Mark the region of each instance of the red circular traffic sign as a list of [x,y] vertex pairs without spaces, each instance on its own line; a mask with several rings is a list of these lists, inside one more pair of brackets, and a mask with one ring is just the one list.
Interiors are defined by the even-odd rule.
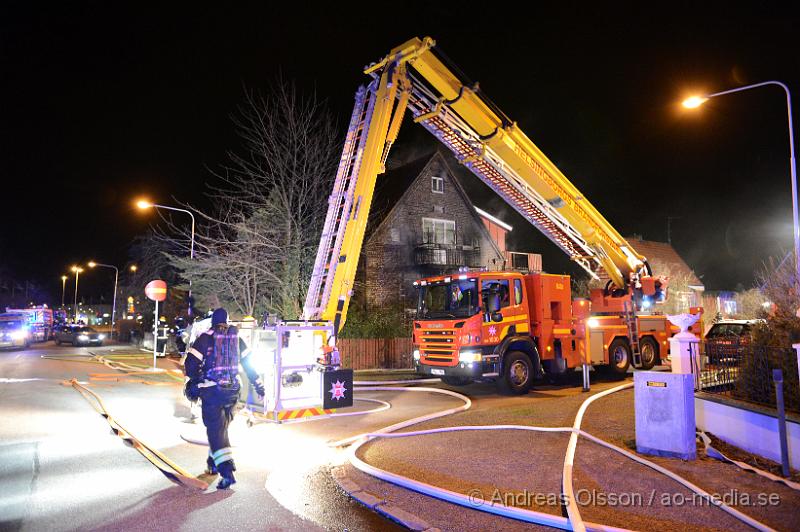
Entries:
[[166,283],[162,280],[154,280],[145,285],[145,295],[151,300],[160,302],[166,300],[167,291],[167,287]]

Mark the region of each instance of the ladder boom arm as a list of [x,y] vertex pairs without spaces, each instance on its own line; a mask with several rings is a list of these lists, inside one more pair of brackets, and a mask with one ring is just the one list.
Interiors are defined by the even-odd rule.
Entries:
[[595,278],[602,268],[617,287],[623,289],[649,275],[645,261],[532,141],[481,93],[477,85],[466,85],[434,52],[435,41],[427,37],[410,39],[364,71],[373,78],[369,86],[359,89],[328,209],[304,310],[304,319],[320,319],[334,322],[334,336],[344,325],[377,177],[385,168],[385,163],[407,107],[417,122],[430,131],[470,170]]

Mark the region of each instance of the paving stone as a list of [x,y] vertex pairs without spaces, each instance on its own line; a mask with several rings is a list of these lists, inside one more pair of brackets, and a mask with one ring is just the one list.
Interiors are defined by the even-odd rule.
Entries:
[[367,491],[358,491],[350,494],[350,495],[364,505],[371,509],[377,509],[379,505],[384,504],[385,500]]
[[336,479],[337,484],[347,493],[351,495],[355,492],[361,491],[362,488],[357,484],[351,480],[347,478],[343,478],[341,479]]
[[380,513],[386,515],[386,516],[411,530],[420,531],[424,531],[430,528],[429,524],[415,515],[408,512],[398,507],[389,504],[385,504],[374,508]]

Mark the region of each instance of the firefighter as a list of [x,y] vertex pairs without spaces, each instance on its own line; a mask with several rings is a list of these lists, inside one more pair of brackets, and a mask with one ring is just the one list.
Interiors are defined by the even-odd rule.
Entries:
[[217,489],[226,489],[236,482],[234,475],[235,466],[228,436],[228,426],[234,415],[234,408],[238,402],[240,387],[238,372],[240,362],[256,391],[260,396],[264,396],[264,387],[257,373],[250,364],[249,350],[243,340],[239,338],[237,327],[228,325],[227,310],[219,308],[212,313],[212,325],[209,330],[199,335],[187,352],[184,370],[188,379],[185,386],[185,395],[191,401],[201,400],[202,421],[206,427],[209,445],[209,454],[206,473],[221,475]]

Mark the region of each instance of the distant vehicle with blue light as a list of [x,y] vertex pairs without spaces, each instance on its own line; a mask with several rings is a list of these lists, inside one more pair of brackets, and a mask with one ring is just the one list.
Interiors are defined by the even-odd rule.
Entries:
[[23,314],[11,313],[4,313],[0,315],[0,348],[28,348],[31,342],[31,336],[27,321],[27,317]]
[[44,342],[51,338],[54,326],[54,319],[53,310],[44,305],[42,306],[36,306],[28,308],[18,308],[20,309],[7,308],[6,312],[12,314],[16,314],[24,316],[29,330],[31,342]]

